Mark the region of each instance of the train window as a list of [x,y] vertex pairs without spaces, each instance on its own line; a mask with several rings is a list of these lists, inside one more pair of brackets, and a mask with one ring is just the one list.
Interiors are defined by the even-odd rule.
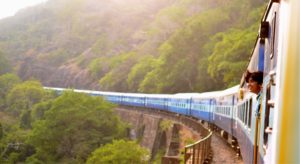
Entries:
[[244,124],[246,124],[247,119],[246,121],[247,117],[247,113],[248,107],[247,106],[248,102],[247,100],[244,104],[244,113],[243,118],[244,122],[243,120]]
[[230,115],[230,107],[227,107],[227,115]]
[[244,113],[243,115],[244,109],[244,102],[241,106],[241,118],[240,118],[243,123],[243,117]]
[[241,121],[244,122],[244,116],[245,104],[244,106],[245,103],[242,104],[241,117]]
[[240,117],[239,117],[242,122],[242,115],[243,107],[243,103],[240,107]]
[[244,109],[243,122],[246,123],[247,109],[247,100],[244,104]]
[[239,104],[238,109],[238,117],[240,120],[241,116],[241,106]]
[[244,124],[245,122],[245,116],[246,106],[246,102],[244,102],[243,107],[243,115],[242,118]]
[[243,103],[241,112],[242,114],[241,115],[241,119],[244,124],[244,117],[245,105],[244,104],[246,103]]
[[243,116],[242,118],[243,114],[244,106],[243,103],[240,107],[240,118],[241,122],[242,120]]
[[227,106],[226,108],[225,106],[226,114],[227,115],[229,115],[228,112],[229,111]]
[[[272,108],[268,105],[267,101],[271,99],[271,86],[269,85],[267,86],[266,99],[267,99],[266,104],[265,116],[264,121],[264,129],[265,129],[269,126],[269,122],[270,108]],[[264,145],[267,145],[268,139],[268,135],[265,131],[264,133],[264,137],[263,135],[264,139]]]
[[276,13],[275,11],[274,16],[271,23],[271,27],[273,29],[271,29],[272,31],[270,45],[271,43],[271,51],[270,58],[272,59],[274,55],[275,51],[275,45],[274,47],[275,43],[275,38],[276,32],[275,34],[276,30]]
[[252,114],[252,98],[250,98],[249,103],[249,107],[248,120],[248,127],[251,128],[251,124]]
[[238,118],[240,119],[241,118],[240,115],[241,111],[240,113],[241,109],[240,111],[240,104],[238,107]]
[[228,115],[232,114],[230,113],[231,111],[231,107],[228,107]]

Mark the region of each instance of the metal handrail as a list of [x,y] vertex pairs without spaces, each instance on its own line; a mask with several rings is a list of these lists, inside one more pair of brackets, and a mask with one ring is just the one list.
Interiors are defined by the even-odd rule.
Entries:
[[184,163],[198,164],[205,163],[209,158],[211,148],[210,147],[211,143],[212,131],[211,131],[208,129],[209,134],[204,138],[203,138],[196,142],[192,144],[185,146]]

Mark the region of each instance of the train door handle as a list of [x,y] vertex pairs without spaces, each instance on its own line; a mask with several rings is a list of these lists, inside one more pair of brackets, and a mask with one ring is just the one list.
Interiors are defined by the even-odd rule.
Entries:
[[269,127],[268,126],[265,130],[265,133],[270,134],[272,133],[273,128]]
[[269,72],[270,78],[270,84],[274,86],[276,85],[275,80],[275,78],[276,72],[273,70]]
[[275,104],[275,101],[273,100],[268,100],[267,103],[269,107],[274,108]]

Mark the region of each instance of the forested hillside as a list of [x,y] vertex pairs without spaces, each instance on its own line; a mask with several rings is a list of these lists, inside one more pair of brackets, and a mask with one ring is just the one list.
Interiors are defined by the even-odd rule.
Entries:
[[114,91],[154,93],[200,92],[224,88],[237,84],[247,64],[257,33],[260,21],[265,5],[265,0],[149,0],[145,1],[134,0],[49,0],[46,3],[19,11],[15,16],[0,20],[0,74],[8,72],[15,72],[24,80],[33,78],[41,81],[44,86],[69,87],[85,89],[94,89]]
[[[76,93],[70,90],[58,95],[51,91],[45,90],[39,82],[34,80],[27,81],[23,81],[17,76],[13,74],[5,74],[0,76],[0,164],[23,163],[33,163],[37,164],[46,163],[85,163],[88,159],[89,163],[93,163],[102,157],[104,152],[122,152],[127,155],[125,159],[123,156],[110,154],[111,156],[101,159],[102,163],[121,162],[117,160],[127,163],[134,161],[134,163],[146,163],[149,159],[149,154],[148,150],[139,146],[138,142],[130,141],[127,131],[130,126],[122,121],[113,111],[114,105],[99,97],[95,97],[80,93]],[[125,153],[125,148],[130,148],[129,152]]]

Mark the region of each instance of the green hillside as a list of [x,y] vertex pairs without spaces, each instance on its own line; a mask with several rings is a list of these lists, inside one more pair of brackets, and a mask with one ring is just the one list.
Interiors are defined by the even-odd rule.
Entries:
[[41,81],[43,85],[61,87],[67,87],[115,91],[157,93],[194,92],[200,92],[224,88],[238,83],[248,61],[257,33],[260,19],[265,7],[265,0],[149,0],[145,1],[135,0],[50,0],[44,4],[21,10],[15,16],[0,20],[0,74],[15,71],[23,80],[35,78]]

